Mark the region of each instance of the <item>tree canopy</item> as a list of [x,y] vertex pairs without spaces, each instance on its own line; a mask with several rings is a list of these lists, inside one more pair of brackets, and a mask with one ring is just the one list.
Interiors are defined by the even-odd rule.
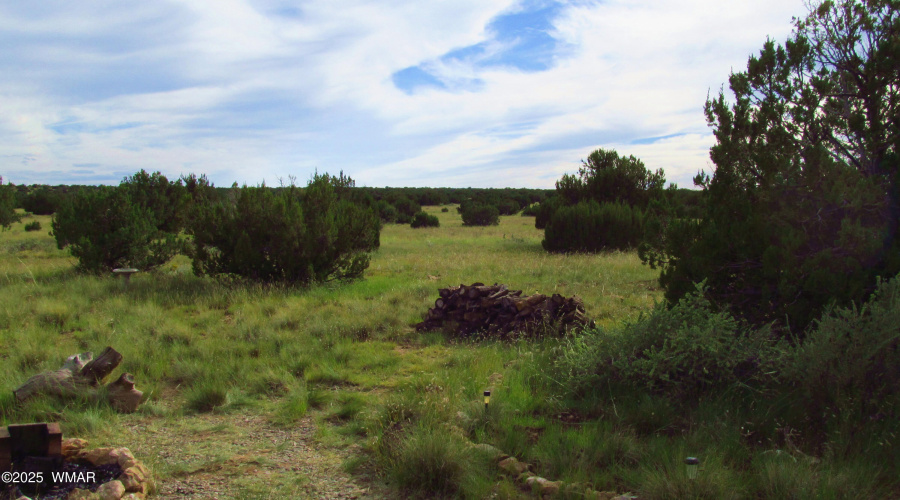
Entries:
[[800,330],[817,317],[829,302],[862,301],[874,288],[877,276],[900,272],[897,241],[898,197],[898,112],[900,105],[900,24],[897,0],[838,0],[814,4],[806,17],[795,21],[795,30],[784,46],[767,39],[759,55],[750,57],[745,71],[731,74],[728,82],[735,100],[727,100],[724,90],[707,101],[704,112],[717,140],[709,154],[716,168],[712,176],[701,173],[694,181],[705,190],[705,207],[701,221],[670,220],[666,237],[641,251],[644,261],[664,267],[661,280],[669,300],[676,300],[693,290],[693,283],[706,280],[710,295],[753,322],[782,321]]

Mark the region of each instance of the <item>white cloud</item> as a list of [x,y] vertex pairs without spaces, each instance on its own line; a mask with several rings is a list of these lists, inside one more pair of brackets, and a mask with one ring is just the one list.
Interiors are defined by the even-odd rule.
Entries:
[[[742,70],[750,53],[759,50],[768,35],[782,41],[790,31],[790,18],[805,11],[801,0],[682,1],[616,0],[565,3],[552,31],[565,49],[548,71],[528,72],[500,66],[478,66],[478,60],[441,62],[440,57],[453,50],[485,42],[493,55],[510,49],[492,42],[486,28],[494,17],[517,9],[515,0],[404,1],[314,0],[300,4],[278,0],[181,0],[147,4],[87,0],[83,2],[56,2],[46,8],[30,3],[0,8],[0,47],[1,70],[9,77],[0,83],[0,169],[21,172],[18,156],[33,155],[28,182],[60,182],[48,172],[66,171],[73,164],[99,164],[96,170],[114,173],[145,168],[173,175],[190,171],[210,174],[217,183],[256,182],[290,174],[305,178],[310,170],[344,171],[368,185],[435,185],[548,187],[596,147],[609,147],[641,157],[650,168],[666,168],[668,178],[686,187],[697,170],[708,167],[708,147],[713,143],[701,111],[708,90],[717,91],[731,69]],[[394,86],[391,74],[419,64],[446,81],[480,81],[478,87],[451,91],[424,87],[409,95]],[[631,144],[637,140],[679,134],[650,144]]]

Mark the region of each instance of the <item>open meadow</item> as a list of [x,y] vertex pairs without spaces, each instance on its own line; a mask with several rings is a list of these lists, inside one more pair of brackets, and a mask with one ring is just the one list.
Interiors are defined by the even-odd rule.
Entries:
[[[74,259],[58,249],[46,230],[25,232],[22,225],[38,221],[47,229],[51,218],[30,216],[0,235],[0,326],[0,424],[60,421],[64,437],[86,438],[93,446],[127,446],[154,471],[156,498],[539,498],[541,485],[526,486],[521,477],[498,466],[497,452],[517,458],[537,475],[566,486],[554,495],[561,498],[585,498],[585,491],[631,493],[642,499],[711,498],[889,498],[897,494],[895,424],[889,419],[871,422],[868,431],[856,433],[853,419],[839,420],[819,437],[785,423],[810,420],[795,388],[754,389],[739,379],[740,365],[716,365],[746,355],[734,350],[755,344],[734,340],[735,325],[694,299],[668,312],[653,305],[662,299],[656,272],[641,264],[635,252],[566,255],[545,253],[532,217],[505,216],[496,227],[463,227],[457,211],[425,207],[441,220],[438,229],[387,224],[363,280],[305,288],[240,284],[193,276],[189,259],[182,255],[154,272],[135,274],[127,290],[115,277],[77,274]],[[438,297],[437,288],[477,282],[507,284],[510,289],[580,297],[598,329],[582,336],[506,339],[456,338],[448,332],[417,332],[414,328]],[[11,392],[32,375],[59,368],[68,355],[88,351],[98,353],[108,345],[123,353],[124,361],[110,379],[131,372],[145,400],[134,414],[119,414],[106,403],[35,398],[19,405]],[[655,359],[656,367],[707,366],[739,378],[707,382],[731,388],[693,398],[690,384],[639,386],[646,383],[665,384],[669,375],[622,364],[615,379],[603,378],[598,353],[629,349],[656,335],[663,330],[696,359]],[[761,359],[793,350],[766,341],[754,348]],[[695,480],[686,476],[686,456],[701,457],[702,469]],[[484,390],[492,390],[490,408],[481,399]]]
[[[405,404],[427,408],[432,417],[448,423],[464,410],[479,418],[481,391],[493,386],[496,406],[523,405],[554,411],[554,402],[529,389],[527,364],[545,349],[545,342],[454,341],[440,333],[416,333],[413,328],[437,297],[437,288],[473,282],[504,283],[512,289],[583,297],[589,315],[608,327],[648,310],[659,296],[654,275],[633,253],[563,256],[543,252],[533,217],[505,216],[498,227],[463,227],[457,211],[426,207],[441,220],[441,227],[413,229],[406,225],[387,225],[363,281],[308,289],[231,285],[193,276],[188,258],[181,256],[154,273],[137,274],[126,291],[113,276],[77,275],[73,258],[57,248],[47,230],[24,232],[23,224],[36,220],[49,229],[50,217],[32,216],[0,235],[0,356],[6,369],[0,372],[0,421],[4,424],[34,421],[61,421],[64,436],[85,438],[95,445],[127,445],[154,470],[160,496],[289,498],[371,488],[371,496],[398,495],[405,484],[416,490],[417,478],[394,478],[384,471],[404,472],[376,441],[395,431],[377,428],[385,413]],[[35,373],[58,368],[68,355],[86,351],[97,353],[109,344],[125,356],[120,369],[133,374],[146,399],[136,414],[122,415],[96,403],[62,405],[52,400],[36,400],[17,407],[11,391]],[[524,413],[509,420],[507,440],[529,442],[543,428],[559,432],[544,416]],[[502,479],[495,469],[463,489],[473,495],[491,490]],[[388,489],[373,479],[376,471],[392,485]],[[483,429],[472,429],[472,437],[490,440]],[[509,481],[502,489],[512,496],[519,494]],[[422,422],[424,433],[442,429]]]

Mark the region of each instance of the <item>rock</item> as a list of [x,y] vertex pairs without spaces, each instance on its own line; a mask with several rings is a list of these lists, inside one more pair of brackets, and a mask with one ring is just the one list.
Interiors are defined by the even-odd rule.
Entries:
[[117,479],[125,486],[126,492],[146,493],[147,487],[145,475],[139,467],[131,467],[123,471],[123,472]]
[[68,460],[78,456],[78,455],[83,449],[87,447],[88,443],[86,440],[75,438],[62,439],[61,446],[61,453],[64,460]]
[[499,462],[498,466],[503,470],[511,474],[516,475],[520,474],[528,470],[528,463],[519,462],[515,457],[509,457]]
[[116,461],[120,467],[124,470],[134,466],[139,462],[130,451],[128,448],[121,447],[114,450],[111,455],[116,457]]
[[144,500],[146,497],[146,495],[142,493],[127,493],[126,495],[122,497],[122,500]]
[[527,483],[528,479],[535,476],[535,474],[529,471],[524,471],[526,472],[521,473],[517,478],[518,481],[522,483]]
[[559,491],[562,483],[559,481],[551,481],[541,477],[535,476],[526,479],[526,484],[532,487],[537,487],[539,491],[542,495],[556,495]]
[[115,480],[103,484],[97,489],[96,493],[98,500],[120,500],[126,492],[125,487],[121,481]]
[[112,455],[116,448],[107,447],[103,448],[97,448],[83,452],[78,455],[79,459],[87,461],[96,466],[117,463],[118,459],[118,455]]
[[66,498],[69,500],[96,500],[98,499],[97,495],[89,490],[85,489],[76,488],[70,492]]

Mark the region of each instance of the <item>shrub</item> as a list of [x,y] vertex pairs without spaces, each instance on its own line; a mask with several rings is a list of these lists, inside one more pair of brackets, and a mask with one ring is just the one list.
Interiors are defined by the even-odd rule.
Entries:
[[499,225],[499,212],[496,207],[475,202],[467,201],[460,205],[459,210],[464,226],[478,226]]
[[393,223],[397,221],[400,215],[398,211],[395,207],[385,200],[379,200],[376,205],[376,209],[378,213],[381,220],[386,223]]
[[52,232],[60,249],[69,247],[71,254],[79,260],[78,269],[91,272],[107,271],[120,267],[135,267],[142,270],[149,270],[165,263],[179,251],[180,247],[174,234],[161,232],[154,224],[155,217],[150,209],[133,203],[125,189],[104,186],[94,190],[81,190],[63,202],[52,220]]
[[24,225],[24,230],[27,232],[38,231],[42,229],[41,225],[39,221],[34,221],[32,222]]
[[532,203],[524,208],[521,212],[521,216],[537,216],[538,211],[540,204],[538,203]]
[[0,176],[0,228],[8,229],[12,223],[17,222],[22,218],[15,212],[15,193],[11,184],[4,185],[2,181],[2,176]]
[[192,251],[194,272],[199,275],[218,275],[229,274],[264,282],[312,283],[358,278],[369,265],[369,252],[379,247],[380,221],[374,211],[349,200],[349,190],[355,183],[341,172],[340,176],[315,175],[301,195],[300,190],[292,185],[276,192],[265,187],[234,188],[234,200],[209,205],[199,212],[197,222],[190,227],[194,238]]
[[704,295],[700,286],[670,309],[663,303],[657,304],[651,314],[628,325],[620,332],[611,333],[597,330],[574,340],[558,364],[568,381],[566,385],[576,392],[590,391],[595,387],[617,386],[664,395],[676,403],[691,404],[700,396],[716,391],[749,386],[762,387],[774,380],[776,369],[782,361],[785,345],[770,339],[770,330],[746,328],[727,312],[716,312]]
[[643,215],[640,209],[617,203],[605,203],[601,205],[593,200],[559,208],[552,216],[545,230],[545,238],[542,243],[545,250],[556,252],[595,252],[604,250],[632,248],[638,244],[643,232]]
[[431,215],[424,212],[418,212],[414,217],[411,223],[411,228],[428,227],[439,227],[439,220],[437,216]]
[[442,213],[447,213],[449,212],[449,208],[447,207],[443,207],[441,210]]
[[867,303],[859,307],[838,308],[827,312],[809,333],[784,368],[784,376],[797,390],[812,424],[822,429],[846,426],[845,432],[866,423],[895,422],[900,415],[900,275],[887,282],[879,281],[875,292]]
[[564,205],[562,199],[558,196],[552,196],[539,203],[535,211],[536,212],[535,227],[538,229],[545,229],[550,220],[550,219],[557,209]]
[[47,188],[39,188],[27,194],[24,198],[22,204],[25,210],[37,215],[51,215],[57,211],[62,200],[60,196]]

